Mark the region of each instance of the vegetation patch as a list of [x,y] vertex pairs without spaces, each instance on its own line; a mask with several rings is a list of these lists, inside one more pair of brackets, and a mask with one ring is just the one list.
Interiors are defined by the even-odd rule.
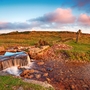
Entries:
[[[86,60],[90,61],[90,34],[85,34],[81,33],[79,39],[78,37],[78,42],[76,42],[77,37],[77,33],[73,32],[67,32],[69,31],[63,32],[64,31],[60,32],[37,32],[33,31],[31,32],[13,32],[8,34],[4,34],[0,35],[0,46],[4,46],[6,48],[12,46],[27,46],[36,45],[34,46],[39,47],[44,45],[48,45],[52,46],[57,44],[59,43],[66,44],[72,47],[72,49],[68,50],[63,50],[63,52],[69,57],[67,58],[74,60],[72,59],[79,60]],[[55,51],[58,52],[62,52],[62,49],[61,51],[59,50]],[[26,51],[28,51],[27,49]]]
[[21,79],[10,76],[0,76],[0,90],[20,90],[18,89],[22,90],[20,89],[21,87],[22,89],[23,90],[54,90],[51,88],[45,88],[39,85],[34,84],[30,83],[23,82]]

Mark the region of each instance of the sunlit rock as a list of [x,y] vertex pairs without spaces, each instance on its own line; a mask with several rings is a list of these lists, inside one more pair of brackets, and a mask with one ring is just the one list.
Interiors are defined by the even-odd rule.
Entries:
[[7,52],[2,56],[0,56],[0,70],[1,70],[14,66],[24,66],[28,64],[30,64],[30,59],[28,55],[29,54],[27,54],[24,52],[17,52],[15,53]]

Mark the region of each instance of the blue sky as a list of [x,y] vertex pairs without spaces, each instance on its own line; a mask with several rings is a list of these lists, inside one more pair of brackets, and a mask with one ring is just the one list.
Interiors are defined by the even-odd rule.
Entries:
[[73,31],[75,32],[79,30],[77,29],[81,29],[83,33],[90,33],[90,0],[0,0],[0,33],[15,31],[26,31],[37,30],[35,31],[41,30],[48,31],[46,30],[53,31]]

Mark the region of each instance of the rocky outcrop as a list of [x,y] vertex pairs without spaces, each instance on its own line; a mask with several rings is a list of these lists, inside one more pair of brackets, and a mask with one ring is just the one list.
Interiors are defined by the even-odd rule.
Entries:
[[4,47],[2,46],[0,46],[0,55],[4,55],[4,54],[6,51]]
[[43,57],[44,52],[50,47],[48,46],[41,46],[40,48],[36,47],[34,47],[30,48],[28,53],[32,59],[37,59],[35,60],[39,59],[42,59]]
[[21,53],[14,53],[16,54],[9,53],[13,55],[5,55],[0,57],[0,70],[2,70],[12,66],[24,66],[28,64],[29,64],[30,60],[29,56],[27,56],[29,55],[23,52],[19,52]]
[[2,46],[0,46],[0,52],[3,51],[5,51],[5,48]]

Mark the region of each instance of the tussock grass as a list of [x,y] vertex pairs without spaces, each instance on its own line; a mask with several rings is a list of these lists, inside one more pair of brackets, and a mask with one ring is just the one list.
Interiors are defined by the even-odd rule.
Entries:
[[[34,31],[30,32],[14,32],[7,34],[0,35],[0,45],[7,47],[10,46],[16,46],[20,45],[24,46],[35,45],[37,43],[38,43],[39,40],[43,40],[49,43],[50,47],[51,46],[56,43],[61,43],[59,42],[67,44],[73,47],[72,50],[66,51],[66,52],[71,55],[69,55],[71,59],[78,59],[87,60],[87,58],[90,62],[90,57],[89,59],[90,53],[90,34],[81,34],[81,36],[78,43],[76,43],[76,33],[74,32],[67,32],[69,31],[61,32],[36,32]],[[80,57],[82,58],[77,58]],[[76,54],[77,52],[77,56]],[[84,56],[83,54],[84,52]]]
[[21,79],[10,76],[0,76],[0,90],[18,90],[19,87],[21,87],[25,90],[55,90],[51,88],[45,88],[39,85],[34,84],[30,83],[23,82]]

